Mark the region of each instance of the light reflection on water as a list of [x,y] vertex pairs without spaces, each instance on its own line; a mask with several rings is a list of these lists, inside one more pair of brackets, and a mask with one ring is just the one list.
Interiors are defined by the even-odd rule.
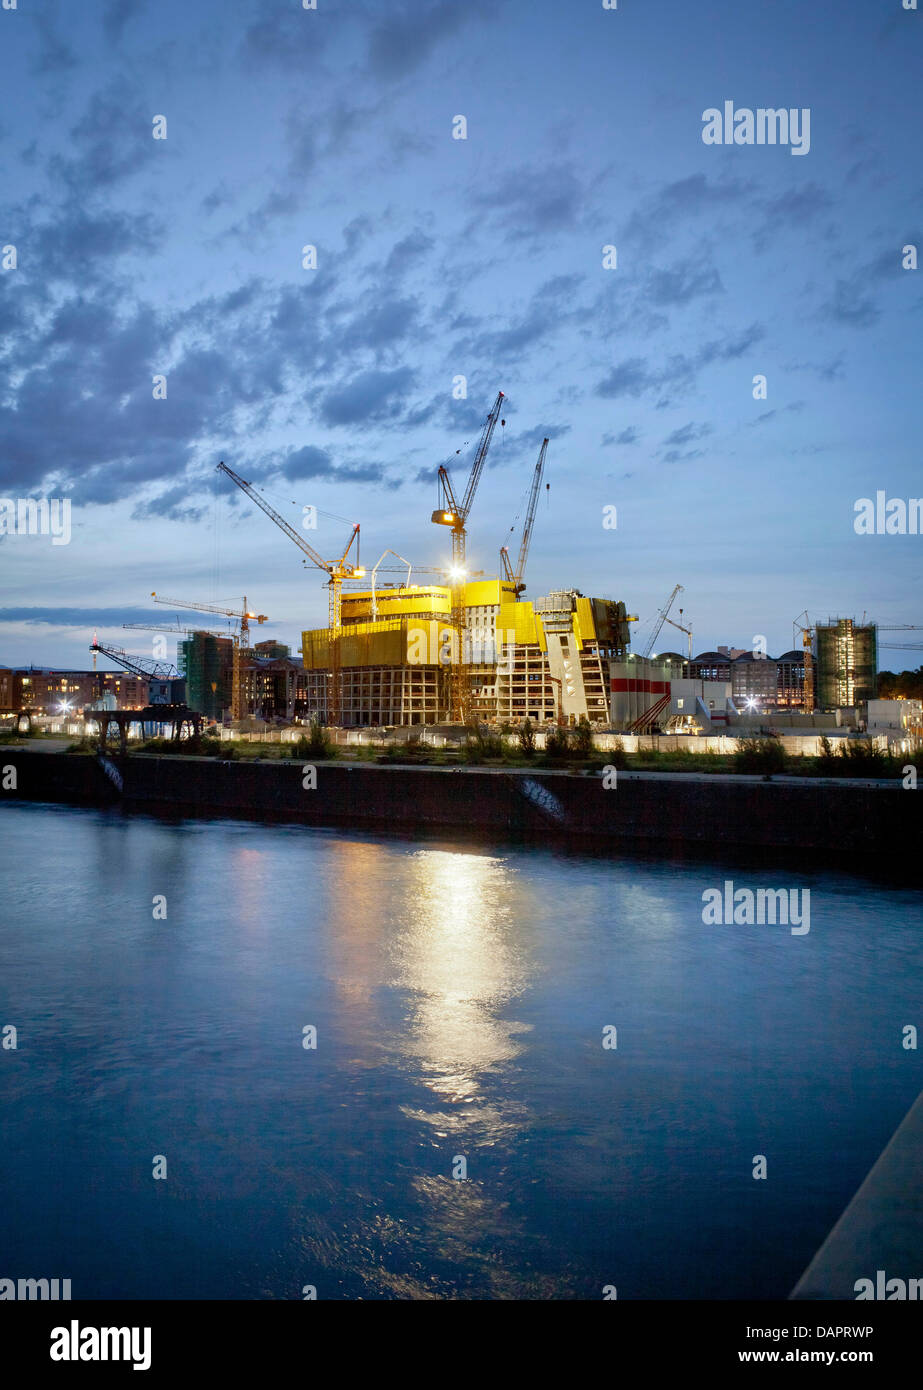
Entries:
[[[784,1297],[923,1083],[918,1060],[893,1041],[914,1008],[921,960],[919,898],[835,873],[774,873],[772,882],[813,887],[810,936],[702,927],[701,890],[727,876],[724,867],[560,855],[536,848],[468,848],[237,822],[178,822],[42,806],[5,806],[0,816],[5,872],[0,958],[0,1021],[19,1019],[23,1044],[0,1068],[0,1091],[9,1135],[1,1160],[5,1262],[68,1273],[77,1297],[297,1297],[308,1282],[325,1298],[594,1297],[611,1281],[621,1297]],[[750,1176],[752,1153],[770,1151],[772,1182],[757,1186]],[[170,1155],[169,1183],[151,1182],[151,1154]],[[618,1024],[618,1051],[602,1050],[602,1027]],[[152,895],[168,897],[167,922],[152,920]],[[318,1027],[317,1051],[302,1049],[302,1027]],[[458,1155],[468,1162],[468,1182],[451,1176]]]

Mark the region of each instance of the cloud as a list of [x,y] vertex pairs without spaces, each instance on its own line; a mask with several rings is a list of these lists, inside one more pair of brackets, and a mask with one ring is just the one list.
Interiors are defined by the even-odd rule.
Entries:
[[107,38],[113,45],[118,44],[129,20],[137,16],[139,12],[144,8],[145,0],[108,0],[103,16],[103,27]]
[[67,71],[78,64],[73,50],[60,36],[57,31],[58,10],[56,3],[50,7],[46,4],[45,8],[36,10],[33,17],[39,37],[38,51],[32,65],[32,73],[40,76]]
[[307,11],[301,5],[276,6],[275,12],[259,19],[246,30],[241,43],[240,55],[245,67],[277,67],[299,74],[318,66],[328,40],[329,26],[319,22],[317,11]]
[[694,174],[683,179],[669,182],[647,197],[631,217],[627,225],[627,235],[648,242],[665,240],[675,226],[703,213],[714,213],[717,209],[747,202],[755,186],[751,181],[734,178],[711,180],[704,174]]
[[208,508],[204,505],[196,505],[190,495],[190,483],[181,483],[134,507],[131,515],[133,520],[144,520],[158,518],[163,518],[180,522],[198,522],[204,519],[208,513]]
[[519,354],[544,338],[558,334],[563,324],[582,315],[576,305],[577,292],[584,280],[583,275],[554,276],[538,287],[525,311],[517,319],[507,310],[505,328],[485,330],[465,340],[463,348],[478,358],[497,359]]
[[786,370],[795,371],[808,371],[827,381],[841,380],[845,377],[844,364],[844,353],[839,353],[827,363],[795,362],[785,364]]
[[[472,201],[488,215],[491,222],[507,231],[509,240],[513,241],[544,236],[549,233],[569,229],[575,225],[582,198],[582,188],[573,166],[558,162],[557,164],[518,169],[492,181],[489,191],[473,194]],[[484,223],[483,216],[470,223],[471,230]]]
[[367,59],[367,70],[370,75],[383,80],[392,81],[405,77],[419,68],[442,41],[457,33],[476,12],[476,5],[455,0],[442,0],[422,11],[418,2],[408,6],[379,23],[370,35]]
[[284,476],[290,480],[305,479],[328,475],[334,471],[334,464],[328,452],[318,447],[309,445],[289,453],[281,470]]
[[661,378],[649,369],[645,360],[637,356],[625,360],[610,369],[609,373],[597,385],[596,394],[608,399],[617,399],[626,395],[636,398],[656,386]]
[[123,607],[10,607],[0,609],[0,623],[21,622],[32,624],[50,624],[58,626],[90,627],[95,628],[113,627],[132,622],[167,622],[166,618],[157,616],[156,611],[149,608]]
[[640,437],[638,431],[635,427],[631,426],[625,429],[617,436],[611,431],[604,434],[601,439],[601,446],[608,447],[619,445],[629,446],[638,442]]
[[760,324],[753,324],[746,329],[706,343],[693,355],[675,354],[660,368],[652,368],[644,357],[631,357],[617,364],[596,384],[596,394],[607,399],[618,399],[625,396],[636,398],[648,393],[668,388],[667,394],[658,403],[659,407],[667,405],[674,394],[687,390],[693,385],[701,369],[717,362],[736,360],[743,356],[766,335]]
[[138,172],[163,149],[166,142],[154,140],[152,134],[153,112],[143,106],[128,78],[118,77],[106,88],[93,94],[83,114],[70,131],[73,155],[53,155],[48,166],[54,176],[64,181],[75,197],[84,201],[88,194],[110,189]]
[[384,275],[392,279],[397,279],[411,269],[416,268],[435,245],[434,239],[416,228],[392,247],[384,266]]
[[701,259],[688,258],[667,269],[651,271],[648,275],[645,291],[646,299],[659,306],[685,305],[697,297],[723,293],[724,289],[719,273],[715,267],[707,264]]
[[712,427],[705,423],[697,425],[693,422],[689,422],[684,426],[675,430],[663,441],[663,445],[684,445],[701,439],[712,432]]
[[414,374],[408,366],[389,371],[373,370],[360,373],[342,386],[328,392],[321,400],[319,409],[320,417],[325,424],[334,426],[368,422],[393,418],[400,413],[401,405],[412,384]]
[[418,309],[415,299],[385,299],[359,314],[343,329],[341,346],[347,349],[356,348],[376,349],[392,344],[413,334],[418,342],[421,332],[418,320]]

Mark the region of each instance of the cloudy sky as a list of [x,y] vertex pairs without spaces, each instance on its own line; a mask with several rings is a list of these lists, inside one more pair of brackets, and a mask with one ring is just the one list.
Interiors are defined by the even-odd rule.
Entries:
[[[897,0],[623,0],[611,11],[598,0],[318,0],[312,11],[299,0],[21,0],[0,12],[0,356],[0,496],[71,498],[72,541],[10,534],[0,541],[0,663],[86,666],[93,628],[121,643],[120,623],[150,611],[150,591],[203,602],[243,595],[274,621],[261,632],[298,645],[300,630],[327,621],[323,575],[214,466],[224,458],[298,527],[306,504],[321,509],[318,530],[304,535],[326,556],[340,553],[356,520],[368,564],[389,546],[423,567],[447,559],[449,532],[430,525],[440,461],[463,487],[474,443],[499,388],[509,397],[469,523],[469,563],[490,573],[518,518],[543,434],[551,439],[527,577],[532,596],[560,586],[621,599],[647,624],[677,582],[700,649],[766,634],[771,653],[789,648],[796,614],[873,616],[883,623],[921,623],[922,536],[856,536],[856,498],[921,496],[921,274],[902,267],[902,247],[923,244],[921,132],[923,17]],[[703,144],[704,110],[743,107],[810,108],[810,147]],[[302,266],[306,245],[316,246],[316,269]],[[166,399],[155,399],[154,376],[166,377]]]

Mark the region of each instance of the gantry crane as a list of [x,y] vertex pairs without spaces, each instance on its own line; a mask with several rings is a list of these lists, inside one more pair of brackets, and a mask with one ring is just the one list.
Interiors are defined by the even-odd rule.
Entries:
[[642,654],[645,658],[650,655],[664,622],[668,620],[668,615],[677,594],[683,591],[682,584],[676,584],[668,599],[658,615],[651,633]]
[[[328,642],[330,686],[327,703],[328,721],[333,726],[339,725],[342,706],[340,659],[341,607],[342,583],[345,578],[361,578],[366,572],[358,563],[360,526],[355,524],[346,547],[338,561],[326,561],[304,539],[259,493],[255,488],[221,461],[216,470],[224,473],[255,502],[302,551],[310,561],[328,575]],[[356,564],[347,563],[347,558],[355,541],[356,547]]]
[[239,639],[237,633],[232,633],[232,695],[231,714],[232,720],[237,721],[241,718],[242,711],[241,692],[241,674],[240,651],[249,649],[249,621],[254,620],[260,625],[269,620],[266,615],[258,615],[248,610],[246,596],[242,597],[242,609],[233,609],[220,605],[163,598],[153,591],[151,595],[155,602],[165,606],[180,607],[200,612],[210,612],[239,620],[240,626]]
[[94,654],[101,653],[116,662],[129,672],[151,681],[159,681],[174,680],[178,678],[177,669],[172,663],[128,655],[122,648],[99,643],[95,638],[89,649]]
[[432,513],[431,522],[452,527],[452,566],[450,572],[452,599],[452,624],[456,634],[457,648],[451,668],[451,718],[467,725],[469,718],[469,697],[464,636],[465,626],[466,525],[504,399],[504,393],[500,391],[488,416],[477,447],[465,491],[460,505],[456,498],[447,469],[442,465],[437,469],[442,506]]
[[507,580],[515,584],[515,589],[517,596],[525,589],[524,572],[529,550],[536,509],[541,485],[547,448],[550,439],[545,438],[542,443],[533,476],[532,484],[524,524],[515,574],[511,569],[507,547],[501,547],[500,556]]

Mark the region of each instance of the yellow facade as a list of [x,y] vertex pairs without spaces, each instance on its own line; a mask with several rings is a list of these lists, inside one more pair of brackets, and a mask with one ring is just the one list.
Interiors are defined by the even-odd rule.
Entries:
[[[372,591],[343,594],[340,660],[342,667],[421,665],[445,665],[455,637],[449,620],[452,609],[452,590],[442,585],[417,585],[376,591],[377,620],[372,620]],[[547,652],[546,634],[531,602],[516,599],[515,586],[506,580],[494,579],[465,583],[465,608],[497,607],[496,629],[500,641],[513,639],[519,646],[533,646]],[[615,605],[607,601],[577,596],[572,627],[580,649],[598,642],[608,647],[618,640]],[[328,631],[324,628],[304,632],[302,644],[305,670],[321,670],[329,668]]]
[[538,645],[544,652],[547,646],[543,626],[536,620],[533,605],[527,601],[501,603],[497,620],[497,629],[505,635],[513,631],[517,645]]
[[[435,585],[414,585],[407,587],[378,589],[375,595],[375,608],[378,619],[389,618],[406,618],[451,612],[451,591],[447,587]],[[341,610],[343,626],[372,620],[373,608],[373,597],[371,591],[343,593]]]
[[495,606],[515,600],[515,585],[498,579],[471,581],[465,584],[464,602],[466,607]]
[[[340,640],[340,663],[343,668],[367,666],[446,666],[456,645],[453,626],[443,619],[403,619],[385,619],[377,622],[355,623],[343,627]],[[329,668],[328,629],[324,628],[302,632],[302,650],[305,670],[324,670]]]

